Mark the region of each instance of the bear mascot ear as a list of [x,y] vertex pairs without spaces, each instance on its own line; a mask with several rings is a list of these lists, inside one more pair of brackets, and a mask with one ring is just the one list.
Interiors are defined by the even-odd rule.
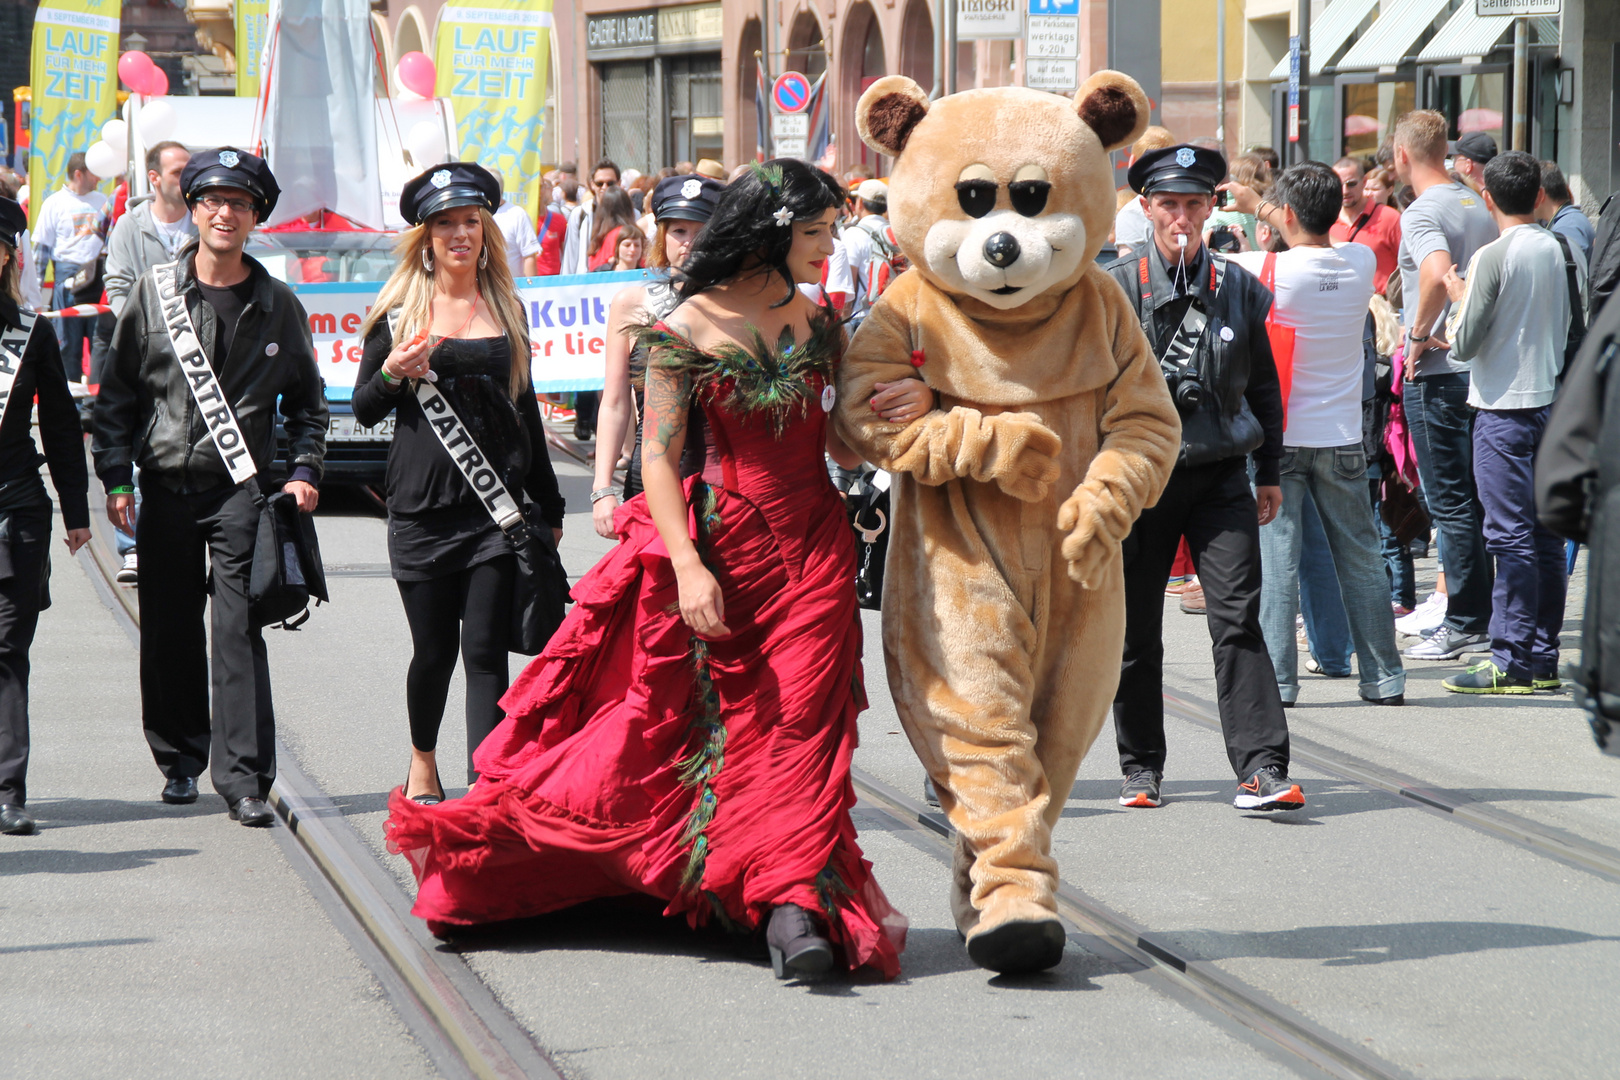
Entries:
[[923,119],[929,108],[928,96],[914,80],[903,76],[887,76],[876,81],[861,95],[856,108],[857,130],[864,143],[878,153],[898,157],[904,149],[915,126]]
[[[1128,75],[1112,70],[1101,70],[1089,77],[1074,96],[1074,104],[1081,118],[1099,137],[1105,151],[1111,151],[1130,145],[1144,133],[1149,123],[1151,105],[1140,85]],[[876,90],[884,79],[867,91]]]

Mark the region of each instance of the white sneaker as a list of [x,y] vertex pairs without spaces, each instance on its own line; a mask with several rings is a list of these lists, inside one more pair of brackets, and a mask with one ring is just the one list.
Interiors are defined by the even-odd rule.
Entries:
[[1431,594],[1409,614],[1395,620],[1395,630],[1405,636],[1424,637],[1443,623],[1446,615],[1448,599],[1446,595],[1436,592]]
[[116,574],[116,581],[123,584],[135,584],[138,580],[138,560],[136,551],[132,551],[124,556],[122,565]]

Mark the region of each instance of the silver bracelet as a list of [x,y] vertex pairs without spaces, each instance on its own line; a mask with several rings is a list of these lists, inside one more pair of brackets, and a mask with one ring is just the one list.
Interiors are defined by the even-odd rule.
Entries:
[[604,487],[592,491],[590,497],[592,505],[604,498],[611,497],[617,498],[618,494],[618,490],[613,487]]

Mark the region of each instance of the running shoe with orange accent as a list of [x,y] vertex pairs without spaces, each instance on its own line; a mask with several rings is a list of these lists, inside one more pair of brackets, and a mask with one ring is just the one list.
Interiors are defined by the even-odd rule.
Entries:
[[1277,766],[1266,766],[1259,769],[1247,780],[1241,783],[1233,804],[1238,810],[1285,811],[1301,809],[1305,804],[1305,798],[1299,785],[1290,781],[1284,769]]
[[1139,769],[1130,773],[1123,783],[1119,800],[1121,806],[1136,808],[1156,808],[1162,805],[1160,790],[1160,774],[1148,769]]

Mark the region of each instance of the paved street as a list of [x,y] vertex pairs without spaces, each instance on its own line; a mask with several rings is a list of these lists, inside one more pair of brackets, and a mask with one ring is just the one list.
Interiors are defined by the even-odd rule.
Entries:
[[[1262,995],[1283,1014],[1376,1062],[1380,1073],[1327,1072],[1082,927],[1059,970],[1030,980],[992,978],[969,963],[947,915],[945,845],[868,801],[856,810],[862,845],[888,895],[912,922],[902,977],[887,985],[865,977],[789,986],[717,935],[695,935],[634,904],[606,904],[459,941],[455,951],[565,1077],[1258,1077],[1384,1075],[1454,1078],[1611,1076],[1620,1041],[1611,1003],[1620,995],[1620,881],[1474,827],[1454,815],[1296,761],[1310,806],[1288,818],[1260,819],[1231,808],[1234,783],[1219,737],[1195,716],[1214,707],[1205,623],[1167,609],[1168,688],[1189,701],[1193,719],[1172,716],[1165,808],[1122,811],[1110,728],[1084,765],[1055,840],[1065,882],[1193,964]],[[42,833],[0,841],[0,1077],[399,1077],[461,1075],[364,933],[281,822],[267,832],[238,828],[206,782],[195,807],[167,807],[140,732],[134,645],[88,560],[57,551],[53,595],[35,649],[30,796]],[[1299,754],[1310,747],[1606,850],[1620,847],[1620,761],[1598,754],[1567,694],[1481,701],[1445,694],[1438,682],[1459,665],[1413,663],[1404,709],[1361,704],[1354,682],[1302,674],[1301,704],[1288,714]],[[385,854],[380,836],[387,792],[404,779],[408,742],[402,704],[409,643],[376,506],[353,491],[327,491],[318,523],[334,601],[297,633],[269,632],[280,735],[286,750],[405,894],[415,885],[403,859]],[[856,767],[916,799],[923,777],[887,698],[876,613],[866,613],[868,694]],[[562,551],[571,576],[581,575],[608,546],[589,528],[587,471],[558,456],[558,474],[571,508]],[[439,749],[444,781],[455,795],[465,751],[459,674]],[[1564,642],[1577,640],[1581,578],[1576,580]]]

